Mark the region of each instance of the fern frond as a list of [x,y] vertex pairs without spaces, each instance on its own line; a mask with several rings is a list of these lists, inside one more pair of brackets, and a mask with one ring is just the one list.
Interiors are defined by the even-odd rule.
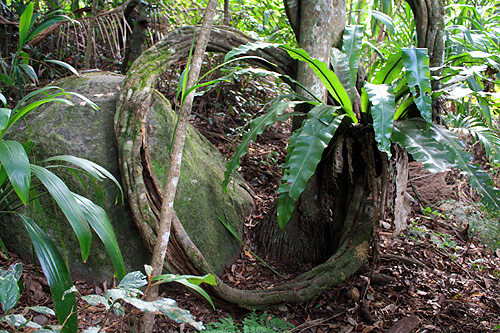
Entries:
[[448,125],[452,131],[471,137],[475,142],[479,142],[484,149],[489,160],[494,160],[498,159],[498,153],[500,146],[500,137],[497,131],[485,125],[478,117],[472,116],[467,116],[463,114],[455,114],[457,115],[450,116],[448,120]]

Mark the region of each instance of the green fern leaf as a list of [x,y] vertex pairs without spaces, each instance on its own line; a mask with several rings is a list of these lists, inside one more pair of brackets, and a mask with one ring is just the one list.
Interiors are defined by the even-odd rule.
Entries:
[[441,126],[433,124],[427,129],[428,124],[421,119],[416,118],[395,124],[392,139],[395,142],[406,148],[416,160],[423,164],[426,169],[432,172],[446,171],[453,167],[460,169],[468,178],[469,184],[481,195],[484,202],[490,207],[496,210],[500,210],[500,190],[495,187],[487,172],[483,171],[479,166],[472,164],[473,159],[472,155],[463,150],[464,147],[462,143],[452,131],[448,130]]
[[372,106],[371,112],[373,120],[373,126],[375,134],[375,140],[377,141],[380,151],[390,153],[391,141],[390,141],[392,133],[395,110],[395,99],[392,86],[388,85],[377,85],[366,82],[364,87],[367,93]]
[[331,62],[332,68],[337,76],[339,80],[350,97],[351,95],[351,90],[349,80],[349,60],[346,54],[335,48],[331,48]]
[[432,123],[432,107],[430,74],[428,53],[427,49],[417,48],[402,49],[402,57],[404,66],[406,69],[406,75],[407,81],[414,99],[415,104],[420,111],[421,115],[428,123]]
[[355,87],[359,60],[361,56],[364,30],[364,26],[358,25],[350,25],[345,28],[343,39],[343,43],[342,50],[347,57],[349,65],[349,91],[351,92],[350,97],[352,99]]
[[237,170],[240,165],[240,158],[247,153],[249,143],[255,140],[258,135],[263,133],[265,127],[276,122],[279,116],[281,116],[286,109],[304,102],[300,101],[280,101],[275,103],[271,106],[266,114],[252,120],[249,125],[250,129],[243,136],[240,144],[236,148],[235,153],[227,163],[226,167],[225,176],[223,183],[223,187],[224,191],[227,191],[227,187],[229,183],[231,175]]
[[297,60],[306,62],[311,67],[332,96],[343,108],[346,113],[354,123],[358,122],[357,118],[352,110],[352,105],[349,96],[336,75],[332,70],[328,69],[327,65],[319,60],[311,58],[305,50],[301,49],[296,49],[286,45],[282,45],[282,48],[286,50],[291,57]]
[[324,150],[327,146],[344,118],[344,115],[336,115],[337,107],[321,104],[312,109],[309,113],[309,118],[305,121],[299,134],[291,140],[292,146],[288,153],[284,168],[285,172],[280,186],[278,190],[279,195],[278,210],[278,220],[280,227],[284,227],[288,221],[293,211],[294,205],[305,188],[308,181],[315,171],[317,166],[321,159]]
[[407,149],[408,152],[429,171],[433,173],[449,171],[452,167],[458,167],[453,157],[440,142],[440,137],[432,130],[426,131],[426,123],[420,119],[410,119],[412,120],[398,121],[394,122],[393,131],[391,138],[392,141]]
[[250,42],[233,49],[229,52],[226,55],[224,60],[225,62],[232,58],[234,58],[241,55],[245,55],[252,51],[254,51],[265,48],[276,48],[282,46],[279,44],[273,44],[261,41],[256,41],[254,42]]
[[403,66],[402,56],[402,52],[398,51],[390,56],[387,61],[385,65],[376,73],[375,77],[372,82],[374,84],[389,84],[401,74]]

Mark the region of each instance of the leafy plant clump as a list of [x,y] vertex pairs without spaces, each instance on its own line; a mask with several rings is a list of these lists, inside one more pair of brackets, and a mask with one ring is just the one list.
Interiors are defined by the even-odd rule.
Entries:
[[[202,277],[192,276],[179,276],[170,274],[159,276],[154,279],[151,275],[151,267],[146,265],[145,269],[148,276],[138,271],[132,272],[124,276],[117,287],[107,290],[103,296],[93,294],[79,297],[88,304],[94,306],[104,305],[104,311],[112,310],[117,316],[123,316],[126,312],[123,303],[129,304],[143,312],[149,312],[160,313],[179,323],[187,323],[199,330],[205,330],[203,323],[196,321],[189,311],[179,308],[174,300],[166,298],[162,298],[149,302],[140,299],[144,294],[140,289],[153,283],[178,282],[204,295],[211,302],[210,297],[198,286],[202,283],[215,284],[214,276],[208,275]],[[17,263],[4,270],[0,269],[0,304],[5,314],[0,317],[0,321],[6,322],[15,332],[23,329],[38,330],[35,332],[61,332],[66,324],[42,326],[25,317],[25,315],[12,313],[22,291],[22,281],[20,281],[23,267],[21,263]],[[51,316],[57,315],[52,309],[44,306],[33,306],[26,309]],[[63,296],[79,295],[77,288],[73,286],[64,292]],[[86,328],[83,333],[100,332],[101,326]],[[0,333],[7,333],[3,329]]]
[[232,317],[225,318],[221,318],[219,323],[209,323],[205,332],[209,333],[222,332],[236,332],[249,333],[254,332],[262,333],[289,332],[295,326],[281,319],[273,317],[265,312],[258,316],[255,312],[253,312],[246,316],[241,323],[235,323]]

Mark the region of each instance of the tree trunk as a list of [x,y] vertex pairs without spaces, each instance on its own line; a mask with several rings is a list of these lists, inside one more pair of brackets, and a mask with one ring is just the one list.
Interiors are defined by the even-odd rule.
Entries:
[[94,49],[93,50],[93,46],[95,43],[94,37],[95,35],[95,30],[98,2],[97,0],[93,0],[92,5],[92,9],[90,23],[88,31],[86,46],[84,58],[84,68],[90,68],[90,62],[91,54]]
[[[342,138],[333,144],[327,150],[315,173],[297,202],[290,220],[284,230],[279,229],[277,221],[276,205],[256,230],[256,241],[261,251],[275,258],[288,265],[296,265],[304,263],[310,263],[317,264],[329,258],[337,247],[345,216],[344,208],[350,197],[349,188],[352,184],[348,181],[342,164],[337,158],[344,158],[348,160],[344,150],[344,144],[351,145],[351,140]],[[345,27],[345,17],[346,5],[344,0],[310,0],[301,2],[298,6],[290,1],[286,2],[288,14],[301,48],[308,52],[310,56],[329,64],[332,45],[340,47],[342,34]],[[299,61],[297,78],[300,83],[325,102],[327,98],[327,89],[307,63]],[[293,130],[299,128],[306,116],[293,118]],[[308,112],[308,108],[298,108],[294,111]],[[304,90],[298,92],[304,94]]]

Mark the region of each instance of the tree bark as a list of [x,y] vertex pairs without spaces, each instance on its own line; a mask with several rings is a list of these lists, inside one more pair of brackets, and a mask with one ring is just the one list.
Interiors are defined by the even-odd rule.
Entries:
[[[156,276],[161,275],[170,238],[172,221],[174,214],[174,200],[180,175],[182,158],[189,119],[194,98],[195,89],[186,96],[182,105],[173,142],[167,178],[163,193],[164,193],[163,201],[161,207],[159,225],[157,232],[157,238],[152,258],[152,276]],[[199,74],[203,63],[203,59],[209,39],[218,0],[210,0],[207,5],[199,37],[196,44],[189,70],[187,82],[185,89],[191,89],[199,78]],[[154,313],[148,312],[143,315],[142,332],[147,333],[151,333],[154,325]],[[153,285],[147,290],[146,297],[146,301],[152,301],[158,298],[159,285]]]
[[84,68],[90,68],[90,60],[91,54],[93,50],[95,32],[95,28],[98,5],[98,0],[93,0],[92,5],[92,9],[90,23],[88,31],[86,46],[84,60]]

